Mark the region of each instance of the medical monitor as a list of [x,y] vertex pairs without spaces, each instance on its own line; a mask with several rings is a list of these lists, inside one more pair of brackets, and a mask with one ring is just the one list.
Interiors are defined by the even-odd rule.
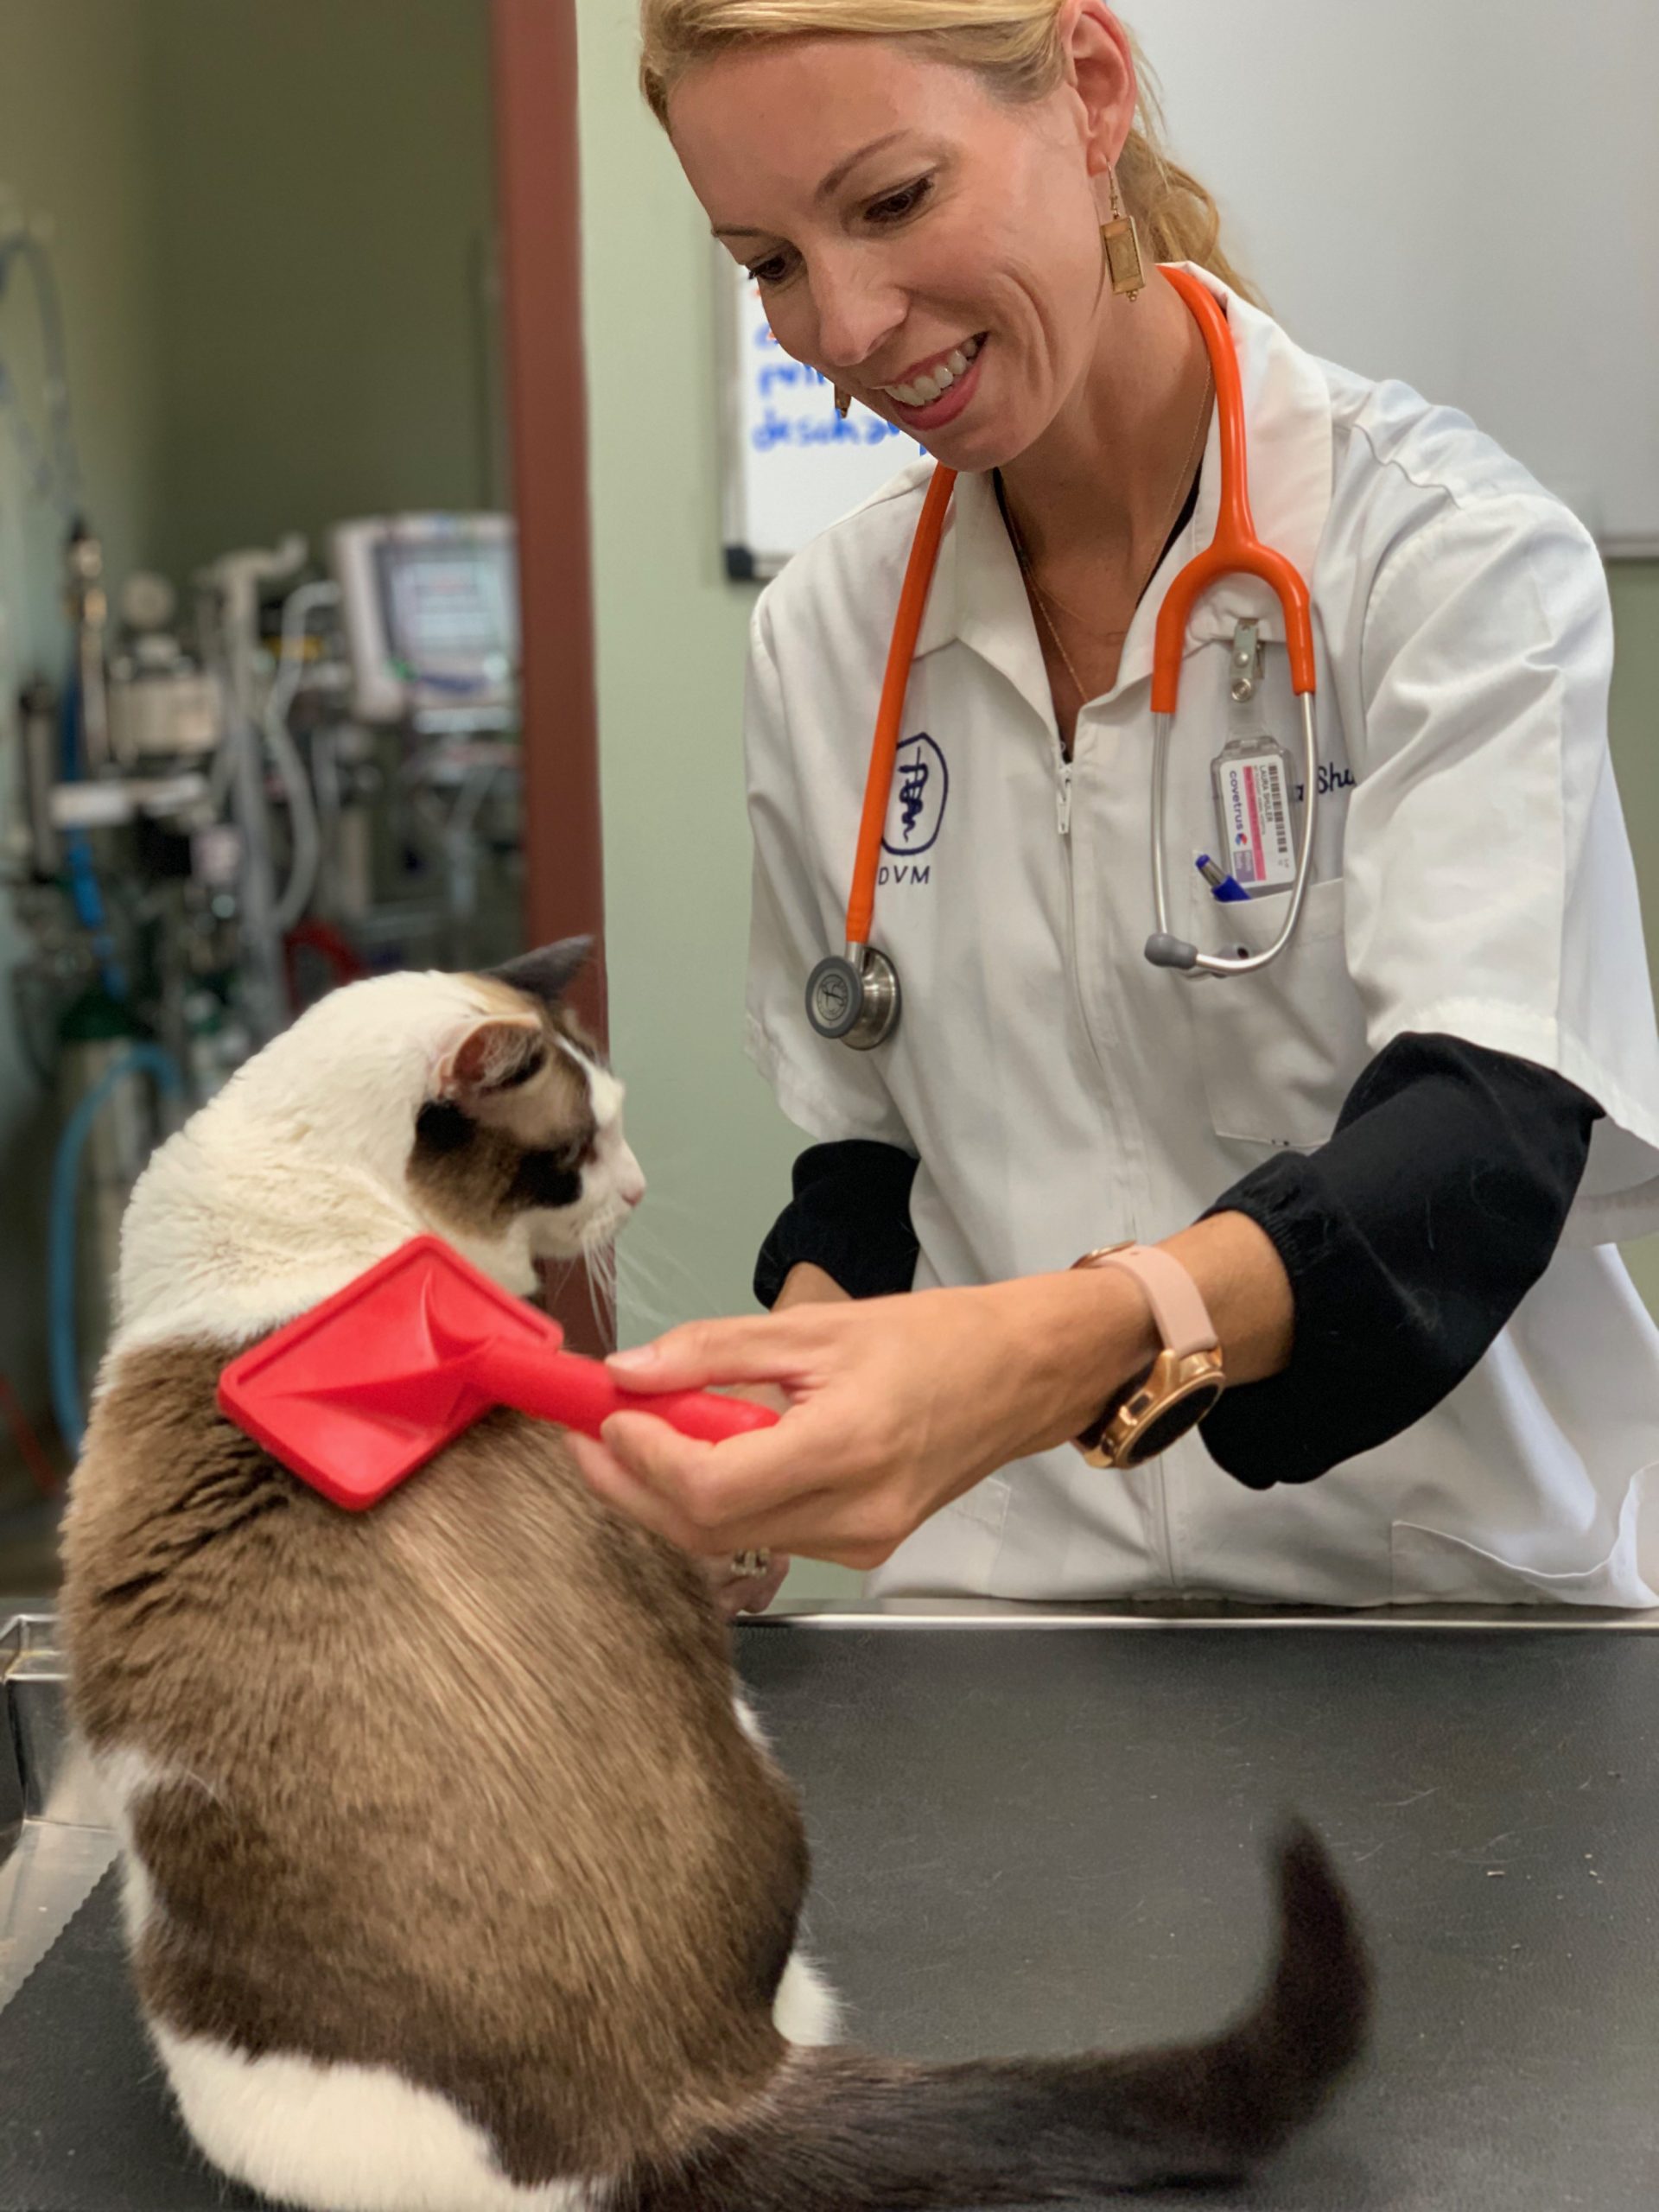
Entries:
[[332,552],[352,665],[353,711],[366,723],[416,721],[428,715],[462,712],[474,724],[510,724],[517,715],[519,642],[515,531],[511,518],[496,515],[416,515],[359,521],[342,525],[332,534]]

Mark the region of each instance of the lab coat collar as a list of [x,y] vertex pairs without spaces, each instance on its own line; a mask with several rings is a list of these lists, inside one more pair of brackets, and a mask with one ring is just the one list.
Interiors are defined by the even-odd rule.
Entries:
[[[1320,367],[1271,318],[1237,296],[1210,273],[1186,264],[1224,307],[1239,358],[1244,400],[1250,497],[1258,533],[1264,542],[1286,554],[1309,584],[1332,499],[1333,433],[1329,386]],[[1026,594],[988,474],[961,476],[916,652],[918,658],[958,639],[1006,677],[1046,721],[1052,721],[1052,700]],[[1151,676],[1157,616],[1169,582],[1213,537],[1220,504],[1219,419],[1212,422],[1194,515],[1160,567],[1134,616],[1112,696]],[[1285,627],[1277,599],[1255,578],[1228,578],[1198,604],[1189,626],[1185,651],[1230,637],[1239,620],[1258,619],[1264,639],[1282,643]]]

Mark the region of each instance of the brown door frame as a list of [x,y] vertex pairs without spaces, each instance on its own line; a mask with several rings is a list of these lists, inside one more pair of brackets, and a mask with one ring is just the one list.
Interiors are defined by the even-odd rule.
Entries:
[[[594,938],[595,956],[572,998],[577,1012],[603,1044],[608,1037],[598,721],[589,521],[580,215],[576,0],[490,0],[499,215],[502,238],[504,339],[518,540],[521,622],[525,928],[531,945],[583,934]],[[583,1281],[550,1284],[550,1302],[575,1349],[601,1350],[609,1323],[598,1327]]]
[[521,600],[527,934],[533,945],[583,933],[595,936],[597,954],[577,1004],[602,1039],[607,1027],[598,722],[590,547],[582,279],[575,0],[491,0],[499,217],[503,243],[505,341]]

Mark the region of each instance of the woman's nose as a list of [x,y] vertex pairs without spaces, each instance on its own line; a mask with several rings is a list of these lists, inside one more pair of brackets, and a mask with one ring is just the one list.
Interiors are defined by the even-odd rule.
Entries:
[[832,370],[854,371],[870,359],[887,338],[901,326],[907,308],[904,294],[881,274],[871,260],[855,251],[821,261],[810,273],[809,284],[817,320],[817,358],[821,365]]

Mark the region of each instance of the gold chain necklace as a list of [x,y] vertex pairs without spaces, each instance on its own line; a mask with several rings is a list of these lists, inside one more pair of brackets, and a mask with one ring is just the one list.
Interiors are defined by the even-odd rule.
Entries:
[[[1019,565],[1032,590],[1036,611],[1055,647],[1078,698],[1079,709],[1087,703],[1090,695],[1083,683],[1051,613],[1051,608],[1066,614],[1097,641],[1104,634],[1093,631],[1075,611],[1052,597],[1041,584],[1010,505],[1004,499],[1004,511]],[[1174,499],[1166,513],[1158,543],[1159,550],[1135,598],[1137,607],[1165,556],[1169,537],[1186,492],[1191,472],[1208,423],[1213,386],[1207,361],[1205,386],[1194,434],[1177,480]]]

